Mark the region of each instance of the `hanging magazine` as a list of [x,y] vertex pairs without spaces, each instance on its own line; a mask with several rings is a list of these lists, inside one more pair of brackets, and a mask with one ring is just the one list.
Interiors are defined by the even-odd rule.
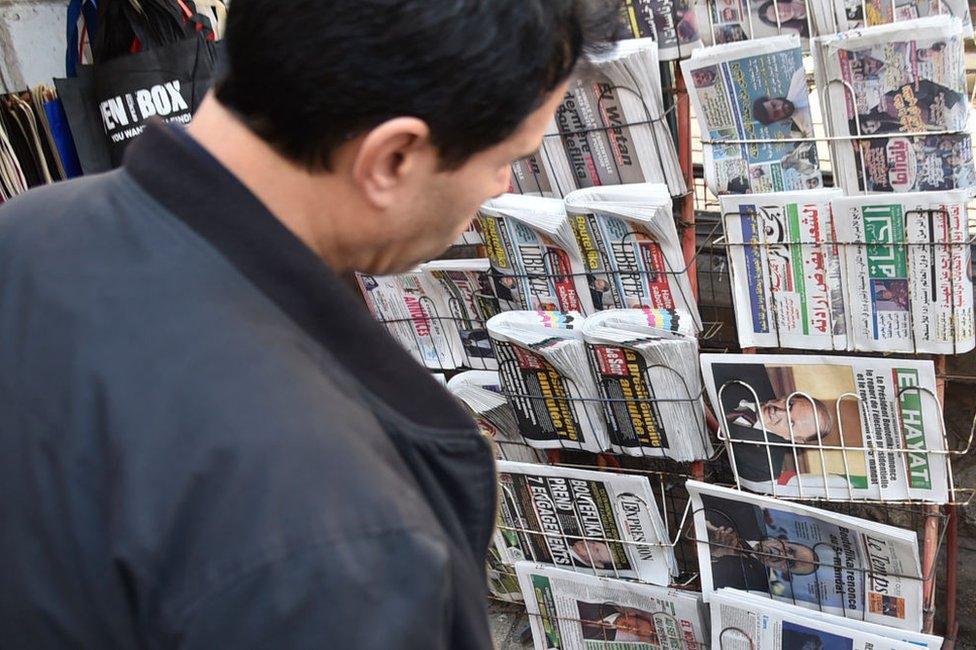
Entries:
[[714,413],[719,420],[732,468],[741,485],[753,491],[787,497],[898,501],[911,500],[945,503],[949,500],[948,466],[940,405],[935,396],[935,373],[932,361],[830,356],[702,354],[701,362],[706,390]]
[[500,499],[499,522],[495,537],[495,545],[503,561],[509,564],[529,560],[603,576],[634,579],[651,584],[668,585],[677,568],[672,546],[656,505],[654,494],[646,477],[578,469],[498,461]]
[[715,194],[780,191],[819,188],[822,182],[813,131],[810,100],[799,37],[793,34],[708,47],[694,52],[691,59],[682,62],[682,71],[690,83],[689,92],[702,134],[705,158],[705,176],[709,189]]
[[923,621],[923,577],[915,532],[850,516],[695,481],[688,481],[704,600],[712,604],[717,590],[727,587],[822,612],[915,632],[921,631]]

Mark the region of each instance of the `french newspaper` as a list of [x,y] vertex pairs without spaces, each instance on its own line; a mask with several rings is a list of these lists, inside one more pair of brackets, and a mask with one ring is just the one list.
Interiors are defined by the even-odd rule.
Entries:
[[717,590],[729,587],[814,610],[919,633],[923,623],[923,582],[915,532],[802,505],[690,480],[687,484],[693,510],[703,594],[710,604]]

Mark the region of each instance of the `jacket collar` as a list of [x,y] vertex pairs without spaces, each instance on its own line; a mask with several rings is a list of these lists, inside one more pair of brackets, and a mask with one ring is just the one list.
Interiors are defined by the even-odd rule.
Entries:
[[372,393],[415,424],[442,429],[473,428],[473,423],[464,411],[409,354],[370,315],[361,299],[329,267],[295,236],[227,169],[179,127],[152,121],[142,135],[127,148],[123,168],[150,195],[219,251],[234,267],[325,348]]

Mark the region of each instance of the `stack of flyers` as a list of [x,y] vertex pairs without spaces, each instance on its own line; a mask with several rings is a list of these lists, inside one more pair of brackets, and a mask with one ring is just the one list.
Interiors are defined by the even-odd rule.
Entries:
[[789,498],[822,498],[851,501],[922,501],[945,504],[949,499],[949,471],[941,409],[936,397],[935,370],[932,361],[856,357],[750,354],[702,354],[702,374],[712,409],[719,421],[737,483],[753,491]]
[[652,38],[658,43],[660,50],[660,59],[666,61],[688,58],[692,50],[702,45],[698,15],[691,0],[626,0],[621,6],[623,14],[621,37],[626,38]]
[[500,459],[524,462],[546,462],[542,452],[526,446],[518,432],[518,424],[511,405],[502,393],[501,381],[497,371],[472,370],[458,373],[447,382],[447,389],[468,408],[475,420],[482,434],[495,442],[496,457]]
[[843,273],[843,252],[838,245],[829,201],[844,194],[837,188],[763,194],[729,195],[720,197],[723,224],[732,274],[731,286],[740,346],[790,348],[818,350],[847,350],[847,330]]
[[577,313],[512,311],[493,316],[487,323],[487,329],[495,345],[501,381],[514,410],[519,430],[530,446],[543,449],[560,448],[599,452],[609,447],[597,390],[587,363],[586,350],[579,327],[584,319]]
[[[923,626],[923,587],[924,583],[915,532],[863,519],[695,481],[686,482],[691,501],[704,600],[712,605],[718,590],[728,587],[812,610],[918,633]],[[720,619],[718,633],[728,626]]]
[[866,192],[901,192],[966,188],[976,184],[971,137],[966,128],[969,115],[963,41],[965,28],[958,18],[941,15],[860,29],[814,39],[817,86],[823,89],[826,124],[831,137],[837,184],[851,194]]
[[702,39],[705,45],[720,44],[782,35],[795,34],[800,37],[802,46],[807,49],[812,26],[810,12],[807,0],[704,0],[698,4],[698,22],[701,27]]
[[715,194],[782,191],[819,188],[823,186],[812,122],[810,99],[799,36],[791,34],[713,46],[695,51],[690,59],[682,62],[682,71],[690,83],[689,92],[705,145],[705,176],[708,187]]
[[477,226],[483,238],[490,264],[489,294],[497,298],[501,310],[545,310],[589,313],[593,309],[583,267],[583,262],[562,200],[538,197],[506,194],[482,204],[477,219]]
[[848,301],[853,349],[865,351],[916,352],[939,354],[960,354],[976,348],[973,306],[973,285],[969,275],[971,255],[967,209],[968,196],[963,190],[836,198],[831,204],[840,240],[859,243],[846,245],[846,273],[848,280]]
[[941,650],[944,641],[941,637],[898,629],[875,623],[866,622],[859,617],[846,617],[800,607],[785,602],[775,601],[736,589],[723,588],[715,592],[710,599],[712,639],[712,647],[733,650],[800,650],[804,648],[845,648],[852,650]]
[[678,571],[673,547],[658,508],[654,493],[646,477],[580,469],[498,461],[500,497],[499,519],[495,537],[495,546],[503,562],[509,564],[527,560],[602,576],[634,579],[647,583],[667,586]]
[[591,57],[586,75],[574,77],[543,141],[541,156],[553,169],[557,186],[567,192],[577,188],[647,182],[666,183],[674,196],[684,194],[686,187],[673,140],[664,117],[658,46],[652,39],[619,41],[609,53]]
[[700,327],[697,305],[693,296],[672,212],[672,202],[666,186],[659,184],[636,184],[632,185],[595,187],[577,191],[568,195],[565,200],[567,214],[583,257],[593,304],[596,310],[607,308],[646,308],[679,311],[692,317],[697,331]]
[[964,0],[816,0],[811,3],[812,15],[817,34],[827,35],[863,27],[880,25],[937,15],[949,15],[960,19],[963,25],[965,38],[970,38],[973,34],[973,25],[968,2]]
[[706,431],[701,379],[698,367],[698,345],[695,336],[680,332],[680,323],[688,320],[687,314],[637,309],[633,310],[608,310],[589,317],[583,322],[582,331],[601,397],[612,451],[634,456],[668,457],[678,461],[692,461],[711,457],[712,449]]
[[700,593],[589,575],[571,570],[550,567],[530,562],[519,562],[515,567],[532,629],[535,650],[598,650],[604,648],[702,650],[708,647],[707,612]]

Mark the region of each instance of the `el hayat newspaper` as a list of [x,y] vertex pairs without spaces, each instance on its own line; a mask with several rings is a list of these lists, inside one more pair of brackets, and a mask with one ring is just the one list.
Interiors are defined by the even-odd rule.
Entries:
[[718,589],[733,588],[812,610],[919,633],[923,623],[923,584],[916,532],[798,504],[689,480],[687,485],[692,505],[703,596],[711,605]]
[[677,575],[677,566],[667,530],[657,509],[655,496],[647,479],[641,476],[504,461],[498,461],[500,505],[494,545],[502,561],[508,565],[527,560],[602,576],[634,579],[651,584],[668,585],[672,575]]
[[660,649],[701,650],[708,648],[707,614],[700,593],[589,575],[571,570],[550,567],[530,562],[518,562],[515,567],[529,618],[535,650],[656,650]]
[[706,391],[730,453],[729,459],[737,479],[750,490],[779,496],[852,500],[914,500],[945,504],[949,497],[948,469],[939,404],[935,398],[935,373],[932,361],[837,356],[702,354],[701,365]]

